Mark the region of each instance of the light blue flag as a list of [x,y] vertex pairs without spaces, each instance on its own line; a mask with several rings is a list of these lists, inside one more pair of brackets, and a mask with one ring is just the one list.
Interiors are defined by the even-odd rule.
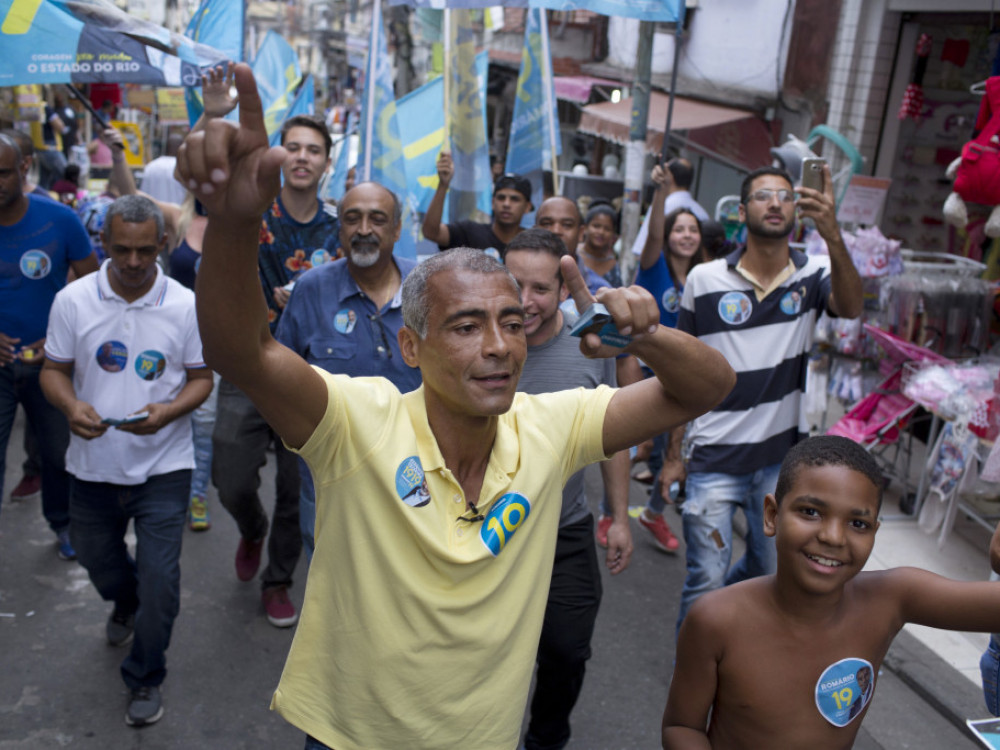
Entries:
[[[561,11],[586,10],[609,16],[627,17],[643,20],[675,22],[683,19],[684,9],[684,0],[503,0],[503,7],[542,8]],[[501,4],[498,0],[389,0],[389,5],[404,5],[440,9],[448,8],[465,9],[492,7]]]
[[273,31],[268,31],[251,66],[254,74],[264,111],[265,126],[269,137],[279,130],[294,99],[295,94],[301,82],[302,75],[297,56],[294,50],[280,35]]
[[373,7],[372,30],[369,47],[360,123],[360,139],[357,170],[358,182],[375,181],[395,193],[403,203],[402,232],[394,250],[395,254],[409,258],[416,258],[416,243],[415,226],[407,193],[406,171],[393,86],[391,58],[388,53],[380,9],[380,0],[375,0]]
[[346,180],[351,166],[350,159],[350,138],[358,130],[354,112],[349,112],[347,119],[347,124],[333,172],[327,183],[324,194],[325,199],[339,200],[346,191]]
[[291,117],[299,115],[313,115],[315,108],[315,96],[313,79],[311,75],[307,75],[300,85],[299,90],[295,93],[293,101],[280,117],[278,121],[279,126],[274,132],[269,134],[269,141],[271,146],[280,145],[281,134],[279,125]]
[[[444,134],[445,120],[443,99],[444,93],[443,78],[438,77],[397,100],[397,114],[405,159],[409,195],[417,211],[426,212],[438,184],[436,160],[444,145]],[[475,61],[484,121],[488,64],[488,53],[484,51],[477,55]],[[488,215],[491,211],[491,188],[478,193],[477,209]],[[447,198],[443,215],[448,216]],[[485,166],[489,168],[488,153]]]
[[[203,0],[193,15],[184,33],[186,37],[198,42],[209,45],[223,52],[232,62],[239,62],[244,60],[245,5],[243,0]],[[188,86],[185,90],[185,96],[190,122],[192,127],[203,112],[202,98],[199,89]],[[232,112],[226,119],[238,120],[238,109]]]
[[555,94],[551,71],[551,57],[544,54],[541,23],[544,11],[532,8],[527,14],[524,44],[506,159],[506,172],[524,175],[535,170],[552,168],[553,128],[556,156],[561,152],[561,140],[559,136]]

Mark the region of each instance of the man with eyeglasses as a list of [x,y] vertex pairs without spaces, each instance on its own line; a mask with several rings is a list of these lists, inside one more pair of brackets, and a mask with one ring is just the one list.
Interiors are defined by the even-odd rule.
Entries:
[[[677,623],[678,630],[691,604],[705,592],[745,579],[775,572],[774,540],[764,537],[762,519],[764,495],[774,492],[780,462],[790,447],[809,434],[802,403],[813,330],[820,313],[855,319],[862,311],[862,283],[840,235],[829,167],[824,168],[824,191],[794,187],[785,171],[768,166],[750,173],[742,184],[739,212],[747,227],[747,243],[726,257],[696,266],[689,274],[682,298],[678,329],[696,336],[721,352],[737,371],[737,385],[717,408],[672,432],[662,475],[663,485],[686,478],[686,497],[682,509],[687,568]],[[808,256],[788,245],[797,216],[812,219],[829,249],[829,257]],[[739,506],[747,519],[746,554],[732,568],[732,517]]]
[[[340,245],[346,257],[311,270],[300,277],[276,329],[275,338],[307,361],[331,373],[355,377],[380,376],[389,379],[402,394],[413,390],[421,384],[420,371],[407,365],[400,354],[398,332],[403,324],[400,291],[402,283],[416,265],[414,261],[393,256],[393,248],[400,235],[402,206],[396,194],[376,182],[365,182],[352,187],[339,202]],[[301,483],[299,512],[303,543],[308,559],[313,559],[316,512],[315,489],[308,466],[299,458]]]
[[[286,444],[307,460],[317,488],[317,542],[300,623],[271,706],[309,736],[305,747],[338,749],[489,750],[516,746],[537,648],[556,544],[563,485],[574,472],[717,405],[735,380],[721,354],[688,335],[660,326],[655,300],[639,287],[600,290],[598,297],[618,331],[630,339],[605,342],[593,331],[580,341],[586,356],[612,358],[624,348],[645,360],[658,376],[620,389],[577,389],[536,396],[515,392],[526,354],[525,313],[517,283],[501,263],[469,247],[435,255],[412,270],[401,288],[404,324],[399,333],[400,356],[422,372],[422,387],[406,395],[384,379],[332,375],[312,366],[271,337],[256,282],[255,249],[260,211],[277,189],[282,150],[269,148],[262,108],[249,65],[240,63],[234,71],[240,98],[240,126],[217,119],[187,138],[178,155],[178,172],[209,212],[196,300],[206,361],[246,391]],[[595,303],[571,258],[560,261],[565,283],[582,311]]]
[[469,247],[486,250],[499,259],[507,244],[522,230],[521,221],[525,213],[532,210],[530,181],[521,175],[510,173],[501,175],[494,183],[492,204],[493,220],[490,225],[467,220],[451,223],[441,223],[444,203],[454,172],[454,164],[449,152],[442,150],[436,165],[439,183],[423,221],[422,230],[425,238],[437,243],[441,250],[459,247]]

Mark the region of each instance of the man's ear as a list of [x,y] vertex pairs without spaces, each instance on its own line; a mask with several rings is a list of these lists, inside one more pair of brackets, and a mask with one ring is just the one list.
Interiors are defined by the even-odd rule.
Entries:
[[397,336],[400,347],[401,354],[405,363],[412,368],[419,368],[419,347],[420,339],[414,330],[404,325],[399,330]]
[[738,206],[738,211],[739,219],[741,223],[746,223],[746,213],[745,204],[741,201]]
[[776,519],[778,512],[778,503],[774,494],[768,493],[764,499],[764,505],[763,526],[765,535],[769,537],[776,537]]

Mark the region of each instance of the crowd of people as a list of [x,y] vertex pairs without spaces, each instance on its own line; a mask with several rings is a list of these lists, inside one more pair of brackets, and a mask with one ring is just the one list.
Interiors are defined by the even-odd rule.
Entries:
[[[647,463],[651,497],[637,520],[658,548],[673,555],[682,545],[663,516],[667,503],[680,503],[686,574],[677,621],[677,660],[662,727],[664,747],[850,746],[867,709],[886,648],[905,621],[964,630],[1000,631],[1000,586],[991,583],[959,584],[914,569],[862,575],[877,530],[883,483],[873,458],[849,440],[808,437],[802,402],[813,328],[820,313],[851,318],[861,314],[862,288],[837,226],[829,169],[823,191],[797,187],[783,170],[762,166],[743,180],[739,209],[748,238],[739,248],[707,240],[718,232],[690,192],[695,171],[681,157],[653,168],[654,200],[634,248],[639,270],[632,284],[617,253],[618,213],[612,205],[549,197],[537,207],[535,228],[520,226],[533,201],[530,180],[512,173],[496,177],[491,223],[441,221],[454,166],[444,151],[422,233],[442,251],[419,263],[392,254],[402,228],[401,198],[375,181],[350,185],[334,207],[317,198],[330,163],[331,137],[320,119],[296,115],[282,125],[279,148],[270,148],[253,74],[242,65],[205,74],[203,118],[148,169],[140,191],[123,159],[117,130],[100,134],[110,156],[108,192],[92,202],[68,185],[54,197],[28,182],[35,156],[17,129],[0,134],[0,246],[7,290],[0,300],[0,444],[5,452],[18,403],[25,409],[43,507],[60,558],[79,561],[110,608],[105,635],[110,645],[130,647],[120,669],[129,693],[125,722],[141,728],[162,718],[166,654],[180,603],[180,558],[184,530],[210,529],[209,481],[240,532],[232,564],[240,582],[260,581],[262,610],[272,626],[297,628],[271,707],[306,734],[305,748],[562,748],[568,743],[602,594],[598,545],[612,576],[627,569],[634,548],[628,510],[630,472]],[[788,245],[797,218],[812,220],[830,253],[809,257]],[[603,489],[596,520],[590,512],[582,471],[599,463]],[[309,562],[301,613],[287,596],[303,549]],[[748,520],[746,555],[733,563],[733,516],[739,508]],[[261,499],[260,472],[272,449],[277,468],[272,504]],[[604,327],[585,325],[599,303],[607,315]],[[766,685],[777,676],[790,689],[777,694]],[[239,101],[240,125],[223,120]],[[131,521],[136,551],[124,540]]]

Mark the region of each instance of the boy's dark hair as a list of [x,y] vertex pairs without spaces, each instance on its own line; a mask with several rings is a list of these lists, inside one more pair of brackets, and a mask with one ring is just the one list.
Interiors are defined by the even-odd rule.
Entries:
[[296,115],[284,121],[281,127],[281,132],[280,142],[283,146],[288,132],[291,128],[298,127],[306,127],[314,130],[321,134],[325,145],[325,154],[328,158],[332,147],[332,138],[326,125],[320,118],[310,115]]
[[538,252],[545,252],[558,259],[567,254],[566,246],[560,237],[546,229],[536,227],[529,229],[523,230],[511,240],[501,254],[501,258],[505,259],[509,252],[520,250],[528,250]]
[[673,158],[667,164],[667,168],[670,172],[674,183],[678,188],[685,190],[689,190],[693,183],[695,174],[693,166],[689,161],[679,158]]
[[775,497],[779,504],[794,484],[801,469],[806,467],[841,466],[862,474],[874,485],[878,493],[878,509],[881,509],[884,486],[884,478],[873,456],[858,444],[848,438],[827,435],[810,438],[795,445],[787,453],[781,465],[775,491]]
[[778,176],[788,182],[790,189],[794,187],[794,183],[788,172],[782,168],[770,166],[766,166],[757,169],[748,174],[744,180],[741,187],[740,200],[741,204],[746,204],[749,199],[752,185],[755,180],[760,177],[770,175]]

